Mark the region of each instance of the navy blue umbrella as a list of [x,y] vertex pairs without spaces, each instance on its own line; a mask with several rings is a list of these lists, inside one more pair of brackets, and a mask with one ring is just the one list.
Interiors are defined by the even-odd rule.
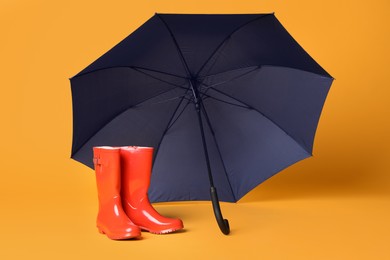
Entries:
[[218,199],[234,203],[259,184],[280,171],[312,154],[314,137],[322,108],[333,78],[305,52],[283,27],[273,14],[234,14],[230,15],[176,14],[155,14],[145,24],[71,79],[73,110],[73,133],[72,158],[92,168],[92,147],[104,145],[118,146],[131,145],[150,146],[155,148],[153,171],[149,195],[150,201],[212,200],[216,218],[223,233],[229,234],[229,223],[222,218]]

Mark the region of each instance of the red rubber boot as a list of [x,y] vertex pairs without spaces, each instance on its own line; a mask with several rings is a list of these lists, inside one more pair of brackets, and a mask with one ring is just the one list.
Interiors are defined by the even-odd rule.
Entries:
[[99,208],[97,219],[97,227],[100,233],[105,234],[111,239],[118,240],[134,238],[141,236],[140,228],[134,225],[123,210],[120,193],[121,186],[120,159],[120,148],[104,147],[93,147],[94,155],[94,161],[98,194]]
[[122,178],[122,204],[124,210],[131,220],[143,230],[144,230],[157,234],[169,233],[183,228],[182,220],[163,217],[153,208],[149,201],[147,193],[150,183],[152,162],[153,148],[149,147],[143,147],[131,146],[129,147],[122,147],[120,152],[121,156]]

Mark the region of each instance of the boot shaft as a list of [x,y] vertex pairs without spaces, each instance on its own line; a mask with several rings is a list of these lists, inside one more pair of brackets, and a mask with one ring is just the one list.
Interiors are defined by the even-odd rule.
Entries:
[[121,159],[122,175],[122,194],[127,197],[131,197],[137,200],[141,197],[146,195],[150,184],[151,173],[152,167],[153,151],[152,147],[126,146],[128,147],[122,147],[120,151]]
[[100,147],[93,147],[94,157],[94,162],[98,195],[100,204],[104,203],[115,197],[120,196],[121,182],[121,177],[120,152],[119,148],[107,147],[104,146]]

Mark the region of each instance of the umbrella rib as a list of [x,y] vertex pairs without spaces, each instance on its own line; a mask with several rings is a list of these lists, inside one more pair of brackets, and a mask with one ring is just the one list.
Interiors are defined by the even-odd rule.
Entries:
[[[218,60],[222,53],[223,48],[224,48],[228,45],[229,41],[232,38],[228,37],[225,41],[223,41],[221,45],[218,49],[219,50],[218,53],[216,53],[212,54],[206,62],[207,63],[204,63],[202,67],[206,65],[210,61],[211,57],[215,57],[213,62],[208,68],[207,72],[203,73],[207,75],[214,67],[217,63]],[[205,68],[201,68],[196,75],[196,79],[197,78],[199,77],[199,73]]]
[[212,77],[227,73],[227,72],[231,72],[241,70],[252,68],[254,68],[254,70],[258,68],[265,66],[263,65],[253,65],[251,66],[244,67],[233,69],[229,69],[225,71],[214,73],[216,74],[210,74],[196,78],[199,79],[197,80],[201,79],[203,80],[209,77]]
[[171,122],[167,129],[167,131],[172,127],[181,116],[188,106],[192,101],[191,99],[186,99],[187,101],[186,105],[184,107],[181,111],[180,114],[179,112],[175,120]]
[[152,72],[156,72],[162,74],[183,79],[186,79],[186,77],[185,77],[171,73],[166,72],[148,68],[137,66],[109,66],[111,67],[106,67],[97,69],[83,73],[80,73],[71,78],[72,79],[86,75],[99,71],[111,69],[122,68],[127,68],[137,70],[144,70]]
[[[171,116],[165,129],[162,134],[157,146],[155,150],[155,154],[153,158],[153,166],[156,159],[162,142],[167,132],[178,119],[181,115],[187,106],[190,102],[189,100],[182,112],[179,113],[179,115],[174,121],[173,120],[183,101],[185,98],[185,96],[190,89],[189,87],[186,92],[182,97]],[[173,123],[171,122],[173,121]]]
[[[80,149],[94,137],[100,130],[106,126],[116,118],[120,116],[122,114],[130,109],[135,107],[139,107],[139,105],[151,99],[168,92],[173,90],[177,88],[176,87],[171,89],[163,91],[151,97],[149,97],[145,99],[134,105],[129,106],[119,112],[109,120],[100,127],[99,130],[96,131],[71,154],[71,157],[77,153]],[[184,99],[185,95],[184,96],[183,94],[182,99]],[[189,89],[188,88],[185,94],[187,93]]]
[[179,88],[188,89],[180,85],[176,84],[173,83],[159,78],[145,72],[140,70],[141,69],[135,68],[133,69],[136,70],[136,71],[152,78],[165,83],[169,85],[171,85]]
[[223,100],[215,97],[208,94],[205,93],[207,92],[200,92],[202,95],[217,101],[231,105],[239,107],[248,109],[252,109],[253,108],[245,105],[243,105],[237,104]]
[[187,78],[176,74],[166,72],[153,69],[143,67],[135,66],[127,66],[130,68],[138,70],[144,70],[153,72],[157,72],[158,73],[167,75],[183,79],[185,79]]
[[206,86],[208,88],[218,86],[235,80],[245,76],[257,70],[263,68],[261,67],[263,66],[259,65],[257,66],[251,70],[227,80],[223,81],[210,85],[205,84],[204,81],[204,80],[200,82],[200,84]]
[[203,64],[196,74],[196,78],[198,77],[200,73],[204,68],[207,64],[212,58],[220,49],[227,40],[235,33],[247,25],[251,23],[261,19],[268,16],[273,15],[273,13],[269,13],[271,14],[266,14],[255,18],[245,23],[238,27],[225,37],[208,58]]
[[220,157],[225,174],[226,178],[227,178],[228,182],[234,201],[237,201],[237,199],[233,190],[233,188],[231,185],[231,184],[227,171],[225,163],[223,159],[223,158],[220,147],[219,148],[218,142],[216,138],[214,129],[213,128],[210,120],[207,113],[206,108],[203,103],[203,108],[202,110],[204,115],[206,119],[207,124],[212,134],[218,153],[219,157]]
[[173,41],[178,52],[184,67],[186,71],[188,77],[191,78],[192,76],[190,72],[189,67],[180,48],[175,36],[174,35],[171,29],[168,25],[166,21],[162,18],[160,14],[156,13],[156,14],[160,19],[168,31]]
[[[287,135],[299,145],[303,149],[310,154],[312,153],[309,151],[304,147],[297,141],[285,130],[282,127],[269,117],[259,110],[249,105],[241,100],[226,93],[217,89],[210,87],[209,89],[213,90],[232,99],[237,101],[245,105],[248,109],[253,110],[257,112],[263,116],[275,125]],[[213,98],[212,96],[211,98]],[[224,103],[226,103],[225,101]]]
[[[263,65],[256,65],[239,68],[235,69],[231,69],[213,74],[211,74],[200,77],[197,78],[199,83],[204,85],[206,84],[202,83],[206,78],[215,76],[229,72],[245,69],[257,67],[255,68],[267,68],[265,67],[271,68],[275,67],[276,68],[284,68],[299,71],[323,77],[334,79],[333,77],[329,76],[324,76],[320,74],[302,69],[297,68],[289,66],[277,65],[265,64],[261,64]],[[249,72],[252,72],[256,70],[256,69],[253,70]],[[198,80],[200,79],[204,79],[202,81]],[[246,74],[245,72],[243,75]]]
[[[188,100],[190,99],[186,98],[186,95],[183,95],[179,96],[168,99],[161,101],[156,102],[148,104],[148,105],[152,105],[161,104],[173,101],[184,97],[184,99]],[[131,107],[133,108],[137,108],[138,106],[138,108],[143,106],[147,106],[145,105],[135,105],[133,106]]]

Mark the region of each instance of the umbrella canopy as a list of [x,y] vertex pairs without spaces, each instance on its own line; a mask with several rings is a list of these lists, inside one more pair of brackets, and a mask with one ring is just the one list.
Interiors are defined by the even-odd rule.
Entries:
[[210,200],[209,181],[218,191],[218,196],[222,201],[235,202],[259,184],[283,169],[311,155],[315,133],[322,108],[333,78],[305,52],[284,28],[273,14],[200,15],[196,14],[156,14],[129,36],[71,79],[73,107],[73,135],[72,158],[92,168],[92,147],[104,145],[120,146],[127,145],[155,146],[155,158],[149,195],[150,201]]

